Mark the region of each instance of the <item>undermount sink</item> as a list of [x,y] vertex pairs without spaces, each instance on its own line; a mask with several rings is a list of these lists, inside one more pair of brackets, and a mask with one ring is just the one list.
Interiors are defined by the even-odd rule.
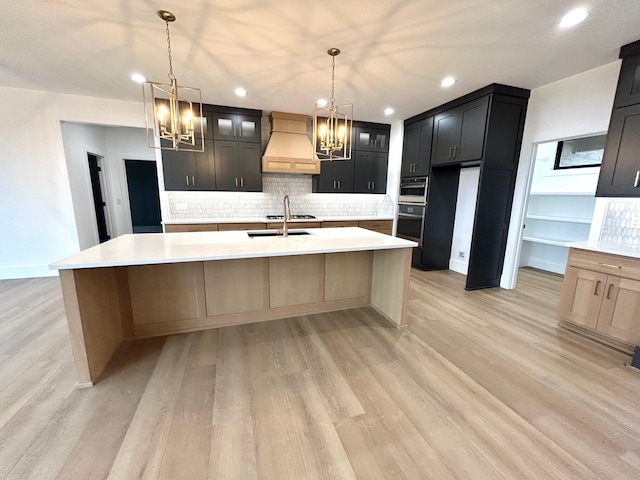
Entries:
[[[274,237],[283,237],[283,234],[278,232],[276,229],[272,231],[259,231],[247,232],[247,235],[251,238]],[[299,230],[295,231],[289,231],[288,234],[290,236],[311,235],[306,231]]]

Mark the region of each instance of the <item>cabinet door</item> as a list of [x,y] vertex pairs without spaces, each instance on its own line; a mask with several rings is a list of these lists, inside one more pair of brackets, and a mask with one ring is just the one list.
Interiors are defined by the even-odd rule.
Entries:
[[597,189],[596,196],[640,196],[640,104],[632,106],[614,109],[609,127]]
[[640,55],[633,55],[623,59],[614,102],[614,108],[632,105],[640,103]]
[[216,180],[213,153],[213,146],[211,142],[205,144],[205,148],[204,152],[192,153],[193,158],[194,172],[191,181],[191,190],[206,191],[211,191],[216,189]]
[[357,151],[354,157],[354,174],[353,191],[357,193],[386,193],[387,161],[388,157],[386,153]]
[[321,164],[321,172],[318,178],[317,189],[317,193],[353,193],[354,169],[354,160],[338,160],[336,161],[323,161]]
[[244,142],[261,143],[261,119],[259,116],[243,115],[235,115],[236,133],[236,140]]
[[402,156],[401,175],[402,178],[412,177],[418,175],[414,171],[416,168],[419,160],[420,144],[420,137],[421,127],[420,123],[415,123],[408,125],[404,128],[403,148]]
[[192,185],[192,181],[191,177],[195,175],[194,168],[194,154],[191,152],[179,152],[171,150],[162,150],[163,175],[165,186],[165,190],[170,191],[181,191],[190,190]]
[[378,129],[366,127],[358,127],[354,129],[355,131],[355,135],[354,150],[360,151],[388,152],[389,132],[388,130]]
[[456,109],[437,114],[434,118],[433,137],[433,142],[431,160],[432,165],[437,165],[451,163],[455,162],[454,150],[458,145],[460,139],[461,117],[461,112]]
[[607,278],[606,274],[569,266],[566,270],[562,290],[560,304],[560,316],[565,319],[572,322],[588,328],[595,329],[598,322],[598,317],[606,286]]
[[245,191],[258,192],[262,191],[261,156],[260,145],[256,143],[237,142],[238,157],[237,161],[242,165],[241,169],[240,190]]
[[598,331],[636,345],[640,343],[640,281],[612,276],[608,276],[606,288],[603,293],[604,297],[596,328]]
[[242,167],[237,160],[238,156],[237,142],[233,141],[215,141],[214,149],[215,167],[217,190],[228,191],[235,191],[240,189],[242,173]]
[[484,97],[480,99],[466,104],[459,107],[460,112],[461,124],[460,138],[457,146],[454,150],[454,156],[455,160],[461,162],[473,160],[480,160],[483,156],[483,154],[489,97]]
[[212,112],[211,119],[212,117],[212,126],[213,136],[215,140],[236,140],[236,131],[237,127],[235,120],[236,115],[217,112]]

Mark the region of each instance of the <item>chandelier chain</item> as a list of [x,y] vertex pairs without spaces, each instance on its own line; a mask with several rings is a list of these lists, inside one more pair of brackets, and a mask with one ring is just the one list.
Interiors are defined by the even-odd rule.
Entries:
[[168,48],[169,66],[169,72],[168,76],[170,80],[173,80],[175,77],[173,73],[171,48],[170,35],[169,22],[165,21],[166,25],[167,41]]
[[335,81],[335,56],[332,56],[332,81],[331,96],[330,101],[332,106],[332,108],[335,101],[334,95]]

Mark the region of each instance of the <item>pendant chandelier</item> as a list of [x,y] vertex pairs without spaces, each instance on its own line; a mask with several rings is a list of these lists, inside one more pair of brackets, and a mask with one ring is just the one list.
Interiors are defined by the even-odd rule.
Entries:
[[353,119],[353,104],[335,105],[334,91],[335,87],[335,57],[340,54],[340,50],[336,48],[330,48],[327,52],[332,58],[332,76],[331,97],[328,105],[323,105],[316,103],[313,114],[313,138],[314,152],[319,160],[347,160],[351,158],[352,123]]
[[[176,17],[172,13],[165,10],[160,10],[156,13],[166,24],[167,41],[169,64],[169,72],[168,76],[170,83],[143,82],[143,99],[145,107],[145,119],[147,127],[148,144],[149,148],[158,148],[166,150],[203,152],[204,148],[203,122],[201,93],[200,89],[191,87],[179,86],[173,72],[169,23],[175,21]],[[150,132],[150,124],[153,124],[153,135],[159,139],[159,148]]]

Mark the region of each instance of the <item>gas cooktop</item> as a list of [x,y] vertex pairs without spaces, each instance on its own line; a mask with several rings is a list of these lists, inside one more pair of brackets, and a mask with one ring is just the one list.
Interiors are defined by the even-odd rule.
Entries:
[[[291,215],[290,219],[316,219],[316,217],[312,215]],[[269,220],[275,220],[284,219],[284,215],[268,215],[265,217]]]

